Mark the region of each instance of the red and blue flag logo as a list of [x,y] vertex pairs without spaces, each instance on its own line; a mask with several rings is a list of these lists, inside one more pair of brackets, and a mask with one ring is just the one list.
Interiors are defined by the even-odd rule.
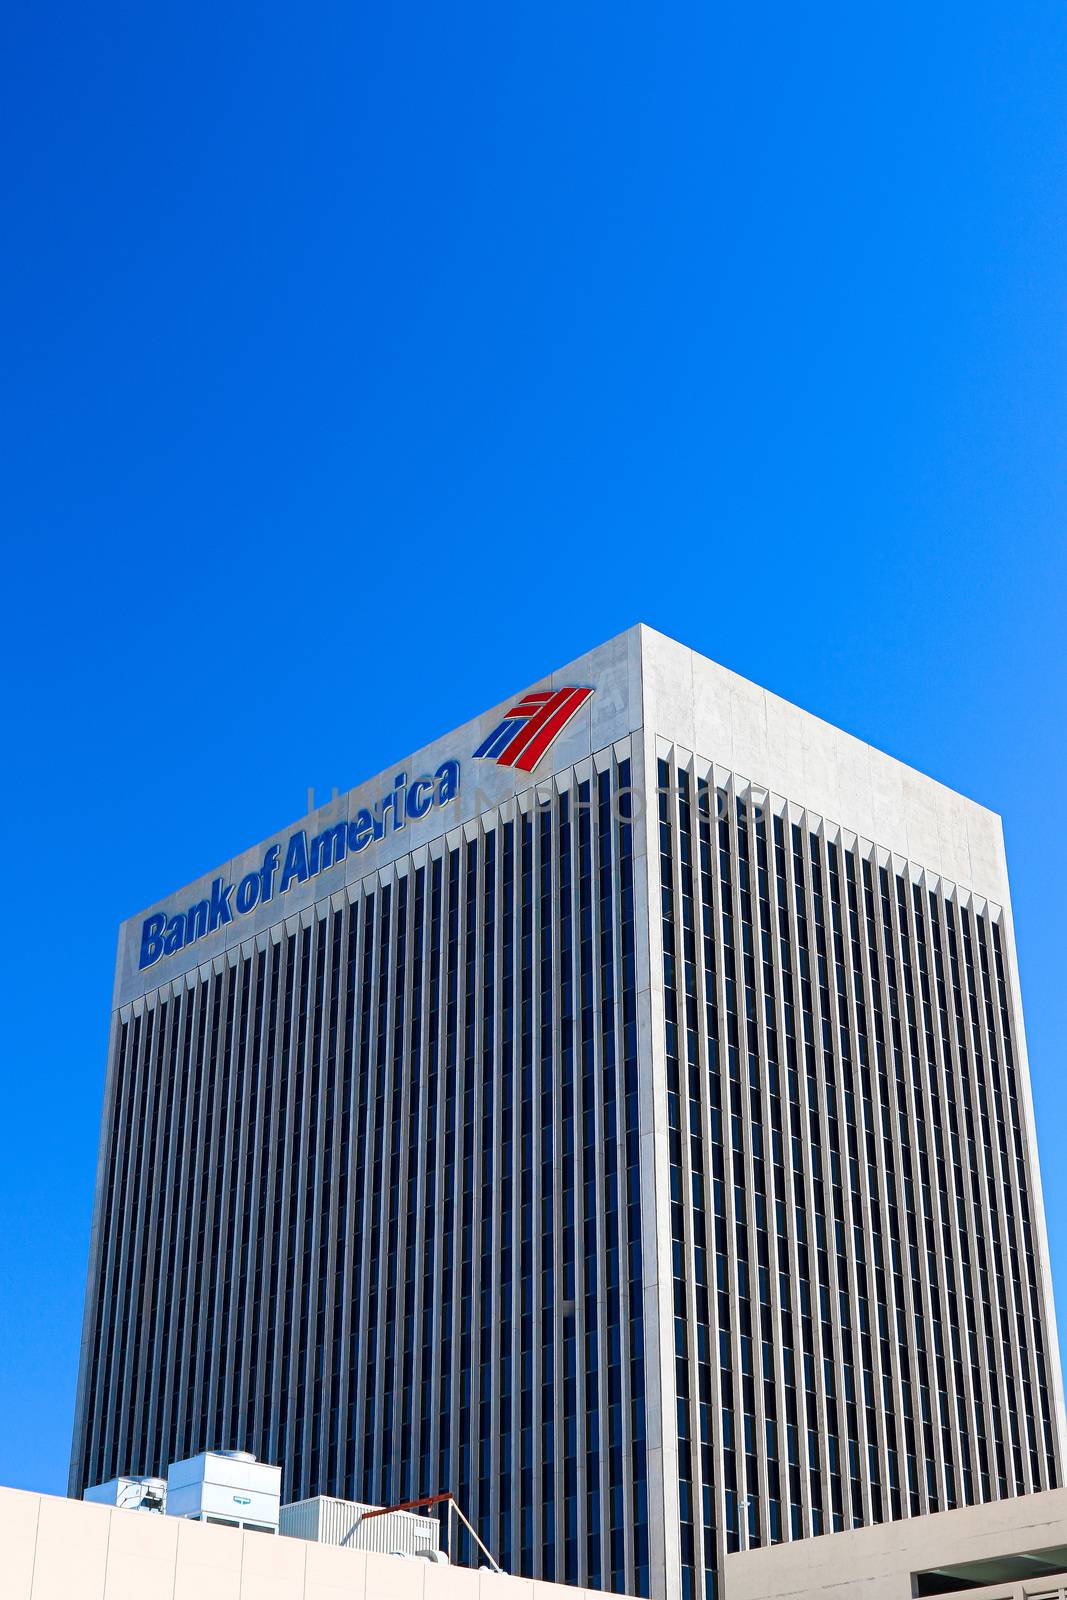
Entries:
[[595,691],[590,687],[567,686],[554,691],[535,692],[527,695],[507,712],[505,718],[474,751],[475,758],[489,759],[525,772],[531,772],[565,728]]

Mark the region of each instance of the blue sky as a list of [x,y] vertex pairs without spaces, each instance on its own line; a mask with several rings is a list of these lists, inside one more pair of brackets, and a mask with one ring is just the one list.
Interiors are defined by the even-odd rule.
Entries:
[[634,621],[644,620],[998,810],[1005,818],[1055,1272],[1067,1307],[1063,966],[1067,319],[1067,14],[1058,3],[776,7],[587,4],[424,6],[62,7],[44,1],[8,11],[0,108],[5,157],[1,491],[8,766],[0,1187],[0,1483],[58,1491],[65,1487],[116,931],[120,919],[300,815],[308,786],[344,789]]

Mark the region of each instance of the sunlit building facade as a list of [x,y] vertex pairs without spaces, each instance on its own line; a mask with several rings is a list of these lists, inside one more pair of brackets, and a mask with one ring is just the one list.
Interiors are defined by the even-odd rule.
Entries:
[[386,1505],[449,1488],[507,1570],[641,1595],[714,1596],[726,1551],[1014,1495],[1060,1483],[1063,1407],[1001,830],[993,814],[645,628],[635,628],[122,925],[70,1488],[215,1448],[243,1448],[282,1464],[284,1500],[324,1492]]

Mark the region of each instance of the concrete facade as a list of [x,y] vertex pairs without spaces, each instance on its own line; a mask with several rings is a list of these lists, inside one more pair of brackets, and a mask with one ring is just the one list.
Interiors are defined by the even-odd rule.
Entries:
[[[514,697],[122,925],[70,1487],[210,1447],[247,1448],[284,1464],[284,1499],[327,1493],[381,1504],[450,1487],[505,1567],[636,1593],[711,1600],[731,1550],[1047,1489],[1062,1481],[1063,1402],[1001,823],[984,808],[647,628],[634,628],[532,686],[542,694],[584,684],[595,692],[530,774],[473,755]],[[142,969],[143,929],[262,871],[271,845],[285,861],[296,829],[318,836],[379,807],[382,835]],[[384,794],[456,762],[457,793],[387,827]]]
[[970,1600],[1061,1600],[1067,1581],[1067,1490],[1055,1490],[909,1520],[820,1537],[796,1544],[728,1555],[725,1570],[727,1600],[908,1600],[921,1591],[920,1575],[954,1586]]
[[[663,1334],[656,1389],[663,1405],[661,1492],[665,1593],[711,1597],[731,1551],[870,1522],[939,1512],[967,1500],[1046,1489],[1062,1483],[1064,1403],[1001,818],[990,810],[661,635],[642,628],[641,677],[645,793],[661,799],[646,806],[649,902],[670,895],[674,915],[649,918],[648,1070],[653,1091],[643,1170],[655,1173],[656,1258],[646,1262],[646,1320]],[[776,958],[753,963],[748,1072],[738,1073],[745,1132],[725,1151],[722,1212],[714,1231],[729,1260],[730,1301],[716,1322],[699,1314],[699,1255],[717,1255],[709,1220],[702,1242],[693,1206],[670,1204],[675,1191],[707,1183],[713,1114],[690,1097],[671,1163],[670,1099],[686,1108],[685,1071],[705,1081],[716,1051],[710,1027],[693,1026],[706,995],[721,1020],[730,1007],[721,948],[685,948],[690,927],[720,930],[744,912],[737,851],[762,811],[769,857],[772,819],[804,840],[803,875],[787,859],[782,902],[752,924]],[[878,989],[896,1008],[892,980],[922,924],[959,937],[961,920],[980,918],[1003,954],[1002,1021],[995,1040],[964,1042],[959,1028],[922,1018],[917,975],[913,1001],[899,993],[900,1014],[915,1021],[910,1068],[879,1075],[896,1150],[880,1152],[878,1095],[856,1120],[856,1153],[833,1149],[834,1112],[875,1079],[856,1062],[857,1028]],[[818,924],[809,845],[838,855],[926,900],[922,915],[891,911],[856,959],[855,981],[812,990],[811,1029],[823,1038],[790,1110],[765,1082],[773,1035],[781,1067],[787,1020],[783,989],[798,1007],[804,935]],[[963,1285],[1017,1200],[1004,1191],[1005,1155],[970,1142],[968,1158],[951,1125],[978,1125],[987,1106],[982,1063],[1007,1055],[1014,1062],[1018,1107],[1005,1114],[1016,1182],[1025,1188],[1033,1262],[1030,1285],[1009,1286],[993,1322],[978,1307],[957,1359],[948,1308],[971,1300]],[[979,1430],[992,1444],[1006,1437],[1017,1400],[1001,1392],[1004,1369],[1020,1372],[1010,1323],[1028,1302],[1040,1325],[1038,1363],[1023,1362],[1045,1390],[1038,1454],[1016,1478],[962,1488],[948,1481]],[[957,1175],[915,1209],[928,1249],[901,1294],[898,1275],[872,1270],[870,1252],[877,1207],[898,1204],[900,1243],[883,1227],[880,1250],[908,1252],[903,1223],[911,1181],[900,1155]],[[768,1310],[734,1276],[740,1239],[773,1195],[758,1176],[766,1167],[776,1119],[794,1142],[774,1186],[779,1229],[767,1228]],[[799,1507],[773,1527],[773,1477],[786,1477],[782,1403],[790,1358],[783,1307],[793,1305],[792,1362],[837,1369],[833,1386],[814,1377],[793,1422]],[[935,1320],[945,1346],[946,1386],[927,1400],[913,1345]],[[924,1481],[906,1490],[903,1437],[928,1405],[934,1437]],[[852,1231],[856,1243],[803,1282],[812,1223]],[[867,1377],[847,1352],[863,1318],[910,1324],[898,1340],[875,1339]],[[843,1189],[839,1224],[817,1203],[832,1161],[862,1169],[869,1170]],[[859,1493],[832,1509],[825,1488],[846,1448],[859,1455]],[[679,1038],[672,1082],[667,1047],[669,993],[662,973],[685,964],[690,995],[675,994]],[[754,1438],[730,1502],[725,1410]],[[817,1294],[841,1303],[810,1337],[798,1338],[795,1310]],[[716,821],[733,884],[699,883],[697,851],[715,852]],[[709,830],[695,821],[699,787],[712,798]],[[687,1416],[688,1444],[669,1422],[672,1401]],[[856,934],[860,916],[842,907],[843,932]],[[724,1383],[721,1356],[728,1343],[735,1365]],[[777,1431],[778,1466],[771,1465],[769,1425]],[[705,1363],[693,1359],[703,1342],[712,1345]],[[693,1543],[686,1561],[686,1501]],[[852,1408],[858,1425],[834,1423]],[[683,803],[692,819],[683,841]],[[869,1292],[881,1275],[888,1292]],[[682,1521],[682,1543],[668,1533]]]

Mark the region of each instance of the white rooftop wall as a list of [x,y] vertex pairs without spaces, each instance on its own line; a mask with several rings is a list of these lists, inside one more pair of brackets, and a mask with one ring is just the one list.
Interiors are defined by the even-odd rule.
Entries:
[[592,1591],[460,1568],[435,1565],[426,1560],[359,1551],[139,1513],[8,1489],[0,1489],[0,1592],[5,1600],[594,1600]]

